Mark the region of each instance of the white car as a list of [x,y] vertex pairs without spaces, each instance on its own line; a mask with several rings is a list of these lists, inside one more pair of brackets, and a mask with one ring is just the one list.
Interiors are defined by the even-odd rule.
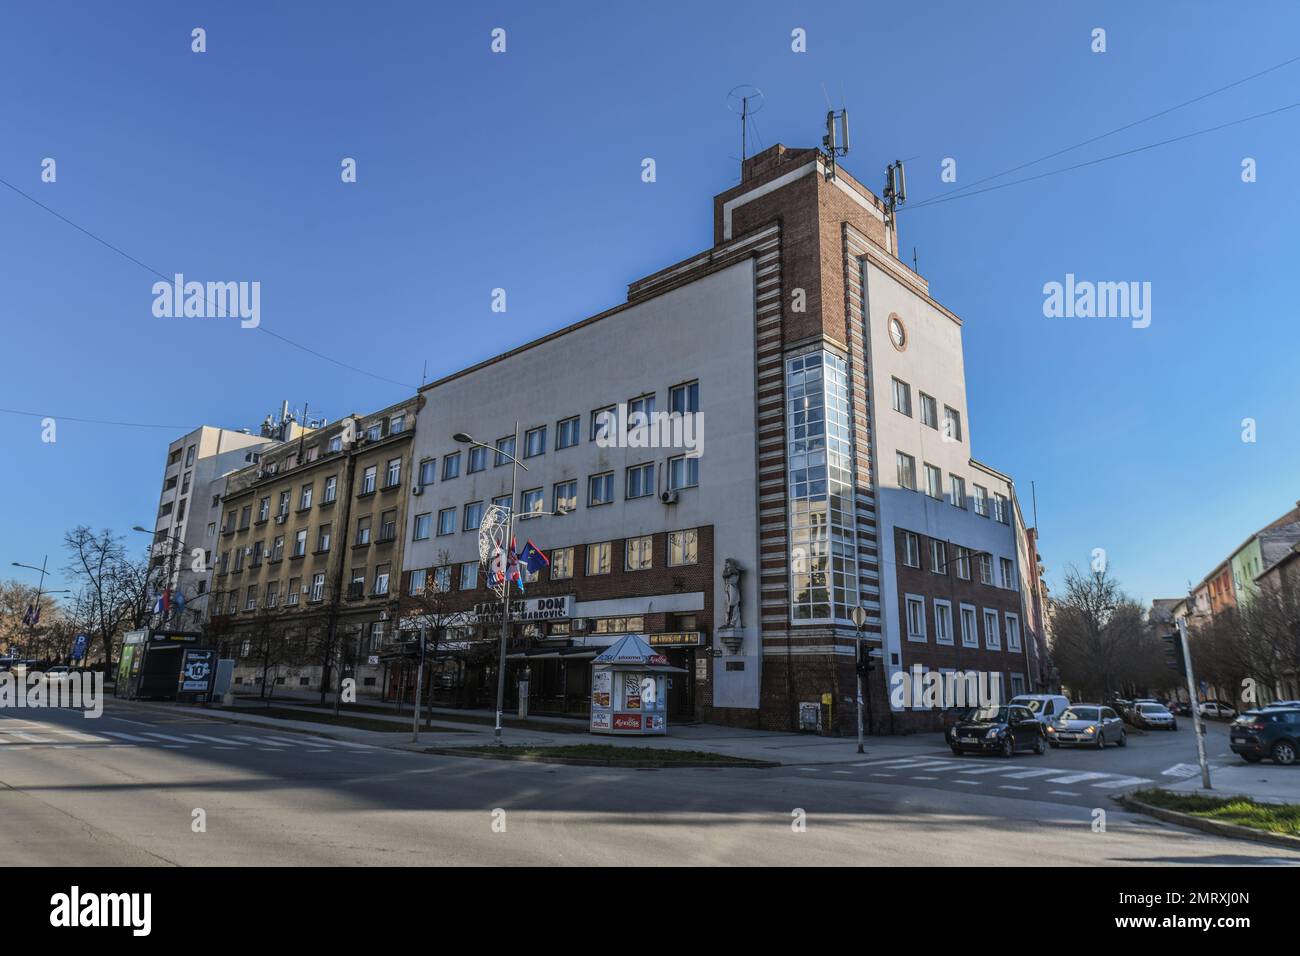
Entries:
[[1040,694],[1022,694],[1011,699],[1009,705],[1023,706],[1028,708],[1039,722],[1045,724],[1050,724],[1057,720],[1062,713],[1070,708],[1070,701],[1064,695]]
[[1222,702],[1214,701],[1207,701],[1199,704],[1198,709],[1200,716],[1208,718],[1215,718],[1230,719],[1237,716],[1237,710],[1230,705]]

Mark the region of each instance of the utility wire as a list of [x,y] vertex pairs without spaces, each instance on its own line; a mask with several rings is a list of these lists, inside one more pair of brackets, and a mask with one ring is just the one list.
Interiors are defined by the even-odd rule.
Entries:
[[58,422],[67,421],[83,423],[130,427],[167,429],[172,430],[191,430],[198,426],[155,423],[148,423],[78,417],[6,408],[0,408],[0,413],[21,416],[41,418],[51,418]]

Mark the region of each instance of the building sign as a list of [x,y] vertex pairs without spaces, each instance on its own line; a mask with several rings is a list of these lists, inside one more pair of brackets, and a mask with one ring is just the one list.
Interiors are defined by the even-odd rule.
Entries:
[[680,632],[653,634],[647,635],[647,641],[652,646],[663,646],[667,647],[678,646],[695,646],[702,643],[702,634],[698,631],[691,632]]
[[[510,605],[510,616],[512,621],[526,621],[565,620],[573,617],[574,607],[574,595],[557,596],[519,599],[512,599]],[[493,621],[500,622],[502,606],[501,602],[483,602],[475,606],[475,615],[480,623]]]

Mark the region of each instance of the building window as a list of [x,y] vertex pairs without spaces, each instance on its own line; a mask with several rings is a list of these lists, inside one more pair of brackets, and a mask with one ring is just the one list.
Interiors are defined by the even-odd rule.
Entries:
[[930,546],[931,572],[938,574],[947,574],[947,546],[945,542],[935,539],[930,539]]
[[442,481],[458,478],[460,471],[461,452],[456,452],[447,455],[443,458]]
[[550,579],[555,581],[573,578],[574,547],[552,549],[550,553]]
[[270,498],[268,496],[260,499],[258,510],[258,523],[263,522],[269,519],[270,509]]
[[544,489],[540,488],[524,490],[521,494],[521,517],[527,517],[544,513]]
[[461,590],[474,590],[477,586],[477,578],[479,566],[477,561],[469,561],[459,564],[459,586]]
[[545,453],[547,440],[547,426],[540,426],[529,430],[525,434],[525,447],[524,458],[540,456]]
[[1020,627],[1018,615],[1008,612],[1004,612],[1008,651],[1019,652],[1021,649],[1021,644]]
[[386,469],[385,488],[390,489],[396,487],[400,484],[401,474],[401,459],[397,458],[388,461]]
[[1001,586],[1006,589],[1015,590],[1016,586],[1014,571],[1012,561],[1006,558],[1000,558],[999,563],[1001,582]]
[[365,567],[352,568],[348,587],[347,596],[350,599],[359,599],[365,596]]
[[639,465],[628,467],[626,471],[626,478],[625,499],[631,499],[649,496],[655,494],[654,463],[647,463]]
[[897,481],[900,488],[913,491],[917,490],[916,469],[915,459],[911,455],[901,452],[896,452]]
[[337,476],[330,476],[325,482],[322,503],[331,503],[335,501],[337,496]]
[[1001,494],[995,494],[994,499],[994,518],[999,522],[1006,524],[1010,524],[1010,514],[1009,499]]
[[395,508],[381,513],[378,542],[390,542],[396,540],[397,520],[397,512]]
[[323,598],[325,583],[325,576],[324,572],[319,572],[313,575],[309,597],[310,602],[320,602]]
[[444,565],[434,569],[434,585],[436,593],[448,593],[451,589],[451,565]]
[[933,397],[923,392],[919,392],[921,417],[922,424],[937,430],[938,428],[938,421],[937,402]]
[[335,436],[330,438],[327,445],[327,451],[330,453],[338,452],[342,450],[342,436]]
[[958,476],[950,474],[950,484],[952,503],[954,506],[962,509],[966,509],[966,492],[964,479]]
[[437,533],[439,536],[448,535],[454,533],[456,529],[456,507],[442,509],[438,512],[437,525]]
[[625,569],[629,571],[645,570],[652,568],[652,536],[646,535],[626,539],[625,556]]
[[1001,636],[999,626],[999,616],[997,610],[985,609],[983,613],[984,621],[986,648],[997,650],[1001,649]]
[[372,652],[378,649],[384,641],[385,625],[385,621],[375,621],[370,624],[367,650]]
[[616,410],[614,405],[592,411],[590,422],[590,441],[596,442],[604,447],[611,443],[610,439],[616,422]]
[[376,489],[377,471],[377,466],[369,466],[364,469],[361,486],[359,494],[364,495],[374,493]]
[[892,406],[894,410],[911,418],[912,413],[910,385],[896,378],[892,378]]
[[390,570],[391,566],[388,564],[377,565],[375,570],[374,581],[372,593],[375,596],[380,596],[388,594]]
[[943,496],[942,485],[942,473],[940,469],[927,463],[924,465],[926,488],[926,494],[930,497],[941,501]]
[[903,562],[905,566],[915,568],[920,568],[920,556],[919,539],[917,535],[911,532],[902,532],[903,544]]
[[602,542],[587,545],[587,565],[586,572],[587,576],[601,575],[610,573],[612,563],[611,559],[612,551],[612,546],[610,542]]
[[427,458],[420,461],[418,469],[418,482],[420,486],[428,486],[433,484],[435,479],[436,465],[436,459]]
[[556,449],[559,450],[577,445],[580,440],[580,419],[577,415],[557,422],[557,430]]
[[431,536],[432,514],[427,512],[421,514],[417,514],[414,519],[414,527],[413,540],[426,540]]
[[915,642],[926,642],[925,611],[925,600],[920,596],[909,594],[905,596],[907,630],[908,640]]
[[286,592],[285,601],[286,605],[297,605],[299,602],[299,598],[301,590],[299,578],[290,578]]
[[576,510],[577,505],[576,492],[577,484],[576,480],[555,483],[553,490],[553,511],[559,513],[568,513]]
[[984,553],[978,556],[979,577],[982,584],[989,585],[993,585],[993,576],[991,555]]
[[668,486],[670,490],[678,490],[691,487],[697,487],[699,483],[699,457],[693,457],[684,455],[668,459]]
[[653,394],[648,394],[631,399],[627,403],[627,428],[629,432],[635,429],[644,428],[650,424],[654,415],[657,397]]
[[477,530],[481,524],[484,511],[484,505],[482,501],[475,501],[465,505],[464,512],[464,531],[470,531]]
[[275,608],[278,604],[278,581],[273,581],[268,583],[266,593],[265,603],[267,608]]
[[669,412],[683,415],[699,413],[699,385],[698,380],[672,387],[669,394],[670,399]]
[[954,546],[956,574],[959,579],[969,581],[971,578],[971,573],[970,554],[969,549],[961,546]]
[[330,550],[331,544],[331,534],[332,528],[331,524],[322,524],[318,530],[318,540],[317,553],[326,553]]
[[491,502],[492,505],[499,507],[508,511],[513,511],[513,502],[511,496],[507,494],[494,497]]
[[249,527],[251,514],[251,505],[242,507],[240,515],[239,530],[244,530]]
[[667,538],[667,565],[672,566],[694,565],[698,562],[698,529],[686,529],[678,531],[669,532]]
[[308,532],[307,529],[302,529],[296,532],[295,537],[292,555],[294,557],[303,557],[306,553],[306,549]]
[[943,437],[945,441],[958,442],[962,441],[961,417],[959,412],[945,405],[944,412],[944,422]]
[[368,426],[366,433],[368,440],[372,441],[378,441],[383,435],[383,422],[379,421]]
[[976,514],[985,517],[989,517],[989,512],[988,493],[986,488],[978,484],[973,485],[974,510]]
[[364,516],[357,519],[356,532],[354,543],[357,547],[370,544],[371,522],[371,516]]
[[207,527],[207,538],[215,538],[216,532],[216,522],[210,522]]
[[1025,680],[1023,675],[1019,673],[1013,673],[1010,678],[1013,697],[1026,693]]
[[196,446],[194,445],[189,445],[186,451],[185,467],[192,467],[195,458]]
[[427,571],[424,569],[415,569],[410,572],[409,585],[409,594],[412,596],[419,596],[424,593],[427,581]]
[[262,563],[264,542],[258,541],[253,544],[250,565],[252,567],[259,567]]
[[597,506],[611,503],[614,499],[614,477],[613,472],[590,476],[589,481],[589,506]]
[[960,608],[961,630],[962,644],[966,647],[978,647],[978,640],[976,611],[973,606],[962,604]]
[[247,611],[255,610],[256,606],[257,588],[257,584],[247,586],[246,596],[244,609]]
[[389,428],[389,435],[395,435],[401,433],[404,429],[404,422],[405,418],[404,414],[396,414],[390,419]]
[[954,641],[952,627],[951,603],[945,600],[934,599],[936,644],[952,645]]
[[482,446],[475,446],[468,449],[467,473],[477,473],[485,470],[487,458],[487,449]]
[[495,446],[494,466],[500,466],[510,464],[512,460],[516,455],[516,440],[514,435],[497,439]]

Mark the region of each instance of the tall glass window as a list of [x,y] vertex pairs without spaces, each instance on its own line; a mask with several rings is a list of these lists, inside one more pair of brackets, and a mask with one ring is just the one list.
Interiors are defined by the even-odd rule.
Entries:
[[848,620],[851,607],[857,603],[852,467],[846,362],[824,349],[787,359],[786,368],[788,443],[788,474],[790,523],[791,614],[794,622]]

